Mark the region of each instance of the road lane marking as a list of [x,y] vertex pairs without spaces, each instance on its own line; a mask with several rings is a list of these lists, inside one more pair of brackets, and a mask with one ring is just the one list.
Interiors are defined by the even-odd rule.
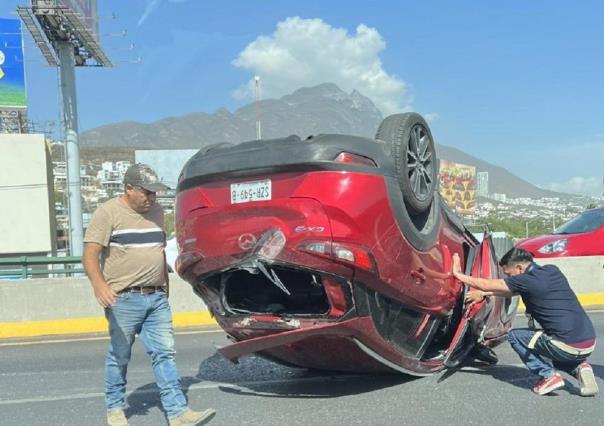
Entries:
[[[188,392],[200,390],[211,390],[221,388],[226,388],[238,391],[263,395],[268,395],[273,393],[249,389],[258,386],[268,386],[298,384],[308,384],[328,382],[332,383],[337,382],[345,382],[352,379],[357,379],[366,380],[367,374],[346,374],[348,375],[326,376],[322,376],[306,378],[299,378],[266,380],[248,381],[236,383],[220,382],[208,382],[193,384],[188,387]],[[52,396],[45,396],[7,400],[0,400],[0,406],[5,405],[13,405],[33,403],[51,402],[75,400],[94,398],[101,398],[106,395],[102,392],[91,392]],[[135,395],[157,394],[158,389],[143,389],[139,390],[126,392],[127,396]],[[512,378],[504,381],[509,383],[524,382],[533,378],[524,376],[517,378]],[[524,367],[524,364],[502,364],[501,367]],[[470,373],[475,371],[473,367],[465,367],[459,371],[461,372],[465,371]],[[297,393],[296,395],[301,396],[309,395],[316,396],[316,393],[310,394]],[[392,378],[398,377],[396,375],[388,376],[384,375],[379,377]],[[489,369],[479,370],[477,371],[487,371],[498,366]],[[437,373],[430,377],[434,377],[439,374]],[[431,376],[427,376],[426,380]]]
[[[231,389],[249,391],[246,386],[276,385],[281,384],[289,384],[298,383],[307,384],[338,381],[344,381],[353,378],[359,378],[366,379],[366,375],[362,374],[356,375],[332,376],[326,376],[306,378],[269,380],[263,381],[249,381],[237,383],[219,382],[209,382],[193,384],[188,387],[188,391],[195,390],[208,390],[226,387]],[[102,392],[91,392],[89,393],[82,393],[52,396],[46,396],[8,400],[0,400],[0,405],[8,405],[47,402],[73,400],[103,397],[106,395]],[[144,389],[140,390],[126,392],[126,396],[145,394],[158,394],[158,389]]]
[[[99,336],[95,337],[81,337],[66,339],[50,339],[46,340],[26,341],[14,342],[0,343],[0,347],[19,346],[37,345],[44,344],[68,343],[77,342],[94,341],[105,340],[109,340],[109,336]],[[198,334],[221,333],[225,332],[221,329],[212,329],[210,330],[179,331],[175,331],[175,335],[191,335]]]

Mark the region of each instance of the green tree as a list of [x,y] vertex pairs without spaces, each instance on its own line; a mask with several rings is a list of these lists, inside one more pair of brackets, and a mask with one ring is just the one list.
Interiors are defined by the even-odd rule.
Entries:
[[175,219],[173,211],[165,214],[165,231],[167,236],[169,237],[174,233],[175,227]]
[[[510,238],[525,238],[528,232],[529,237],[552,233],[552,217],[526,218],[508,218],[491,215],[486,218],[483,222],[489,225],[492,232],[505,232]],[[469,228],[473,232],[481,232],[485,229],[483,225],[477,225]],[[554,220],[556,224],[562,224],[562,218],[556,216]]]

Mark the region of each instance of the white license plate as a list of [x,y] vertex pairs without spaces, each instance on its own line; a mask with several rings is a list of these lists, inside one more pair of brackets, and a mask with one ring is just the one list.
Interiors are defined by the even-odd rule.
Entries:
[[236,183],[232,183],[230,187],[231,191],[231,204],[244,203],[246,202],[271,200],[272,195],[271,186],[271,180],[269,179],[264,180]]

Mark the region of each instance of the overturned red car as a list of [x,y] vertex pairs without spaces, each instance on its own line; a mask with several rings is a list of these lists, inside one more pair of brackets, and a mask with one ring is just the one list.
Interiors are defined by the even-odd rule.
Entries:
[[430,129],[422,117],[414,112],[389,116],[381,124],[374,139],[328,133],[304,139],[294,136],[270,140],[257,140],[234,145],[224,143],[203,148],[187,162],[179,178],[176,203],[176,230],[179,253],[175,268],[201,298],[234,343],[219,350],[227,358],[233,361],[251,352],[282,363],[316,369],[348,371],[395,371],[421,376],[459,365],[473,349],[490,347],[504,339],[517,308],[517,298],[492,297],[470,307],[464,306],[465,287],[451,275],[451,255],[458,251],[470,275],[485,277],[499,277],[499,270],[489,236],[480,245],[455,214],[441,201],[437,188],[437,158]]

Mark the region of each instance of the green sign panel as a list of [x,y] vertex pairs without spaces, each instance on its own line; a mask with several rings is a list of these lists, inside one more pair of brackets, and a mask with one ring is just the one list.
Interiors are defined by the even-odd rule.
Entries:
[[17,19],[0,19],[0,108],[27,108],[27,101],[25,83],[23,51],[23,47],[21,29],[21,22]]

